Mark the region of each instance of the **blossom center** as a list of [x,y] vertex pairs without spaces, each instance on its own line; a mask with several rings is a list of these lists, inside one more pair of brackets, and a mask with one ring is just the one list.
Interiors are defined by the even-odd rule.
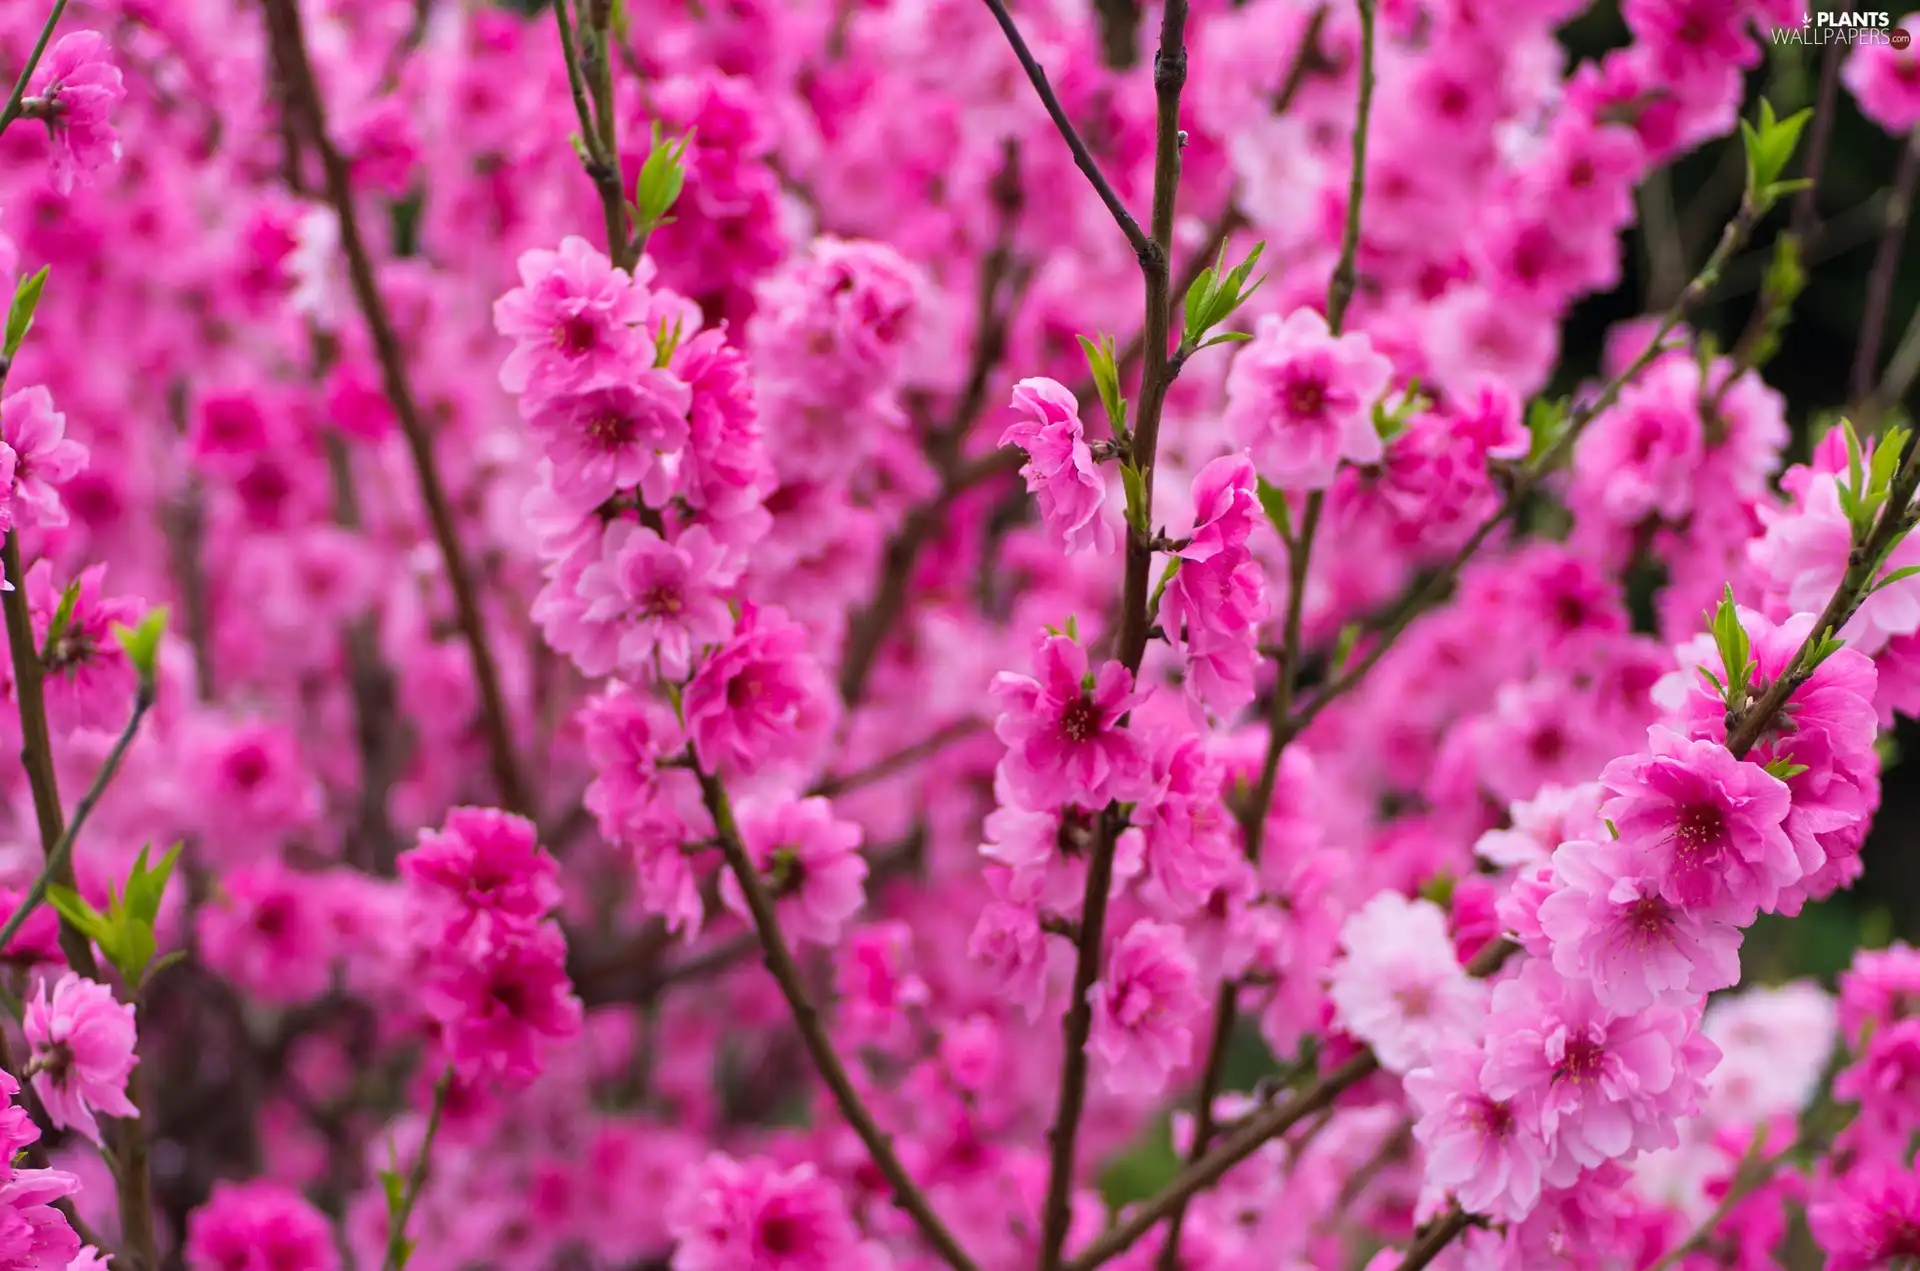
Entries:
[[799,1251],[803,1245],[798,1225],[791,1216],[778,1214],[764,1217],[760,1222],[759,1242],[763,1251],[777,1257],[786,1257]]
[[1290,415],[1300,418],[1317,418],[1324,410],[1327,398],[1327,386],[1318,378],[1309,376],[1295,379],[1287,386],[1284,396],[1286,408]]
[[642,598],[642,607],[647,617],[676,617],[684,610],[684,599],[681,589],[673,583],[659,583],[648,590]]
[[555,347],[571,356],[580,356],[592,350],[597,345],[597,330],[595,324],[583,315],[575,315],[564,319],[553,329],[552,336]]
[[627,416],[614,412],[606,412],[592,417],[587,424],[587,433],[590,440],[602,450],[611,451],[624,447],[632,441],[636,431],[634,421]]
[[1061,731],[1068,740],[1075,742],[1084,742],[1096,734],[1100,726],[1100,712],[1090,697],[1083,694],[1067,704],[1061,715]]
[[1434,1006],[1434,994],[1431,986],[1426,984],[1414,984],[1401,987],[1393,991],[1393,996],[1407,1016],[1412,1019],[1425,1019],[1432,1014]]
[[1628,907],[1625,916],[1625,923],[1630,933],[1643,946],[1664,939],[1671,919],[1669,907],[1658,895],[1641,898]]
[[1560,1062],[1555,1072],[1555,1080],[1565,1080],[1579,1086],[1598,1077],[1604,1060],[1604,1049],[1590,1037],[1583,1034],[1569,1039]]
[[1511,1132],[1514,1122],[1513,1114],[1508,1104],[1481,1097],[1474,1101],[1469,1110],[1468,1117],[1470,1125],[1481,1136],[1493,1139],[1505,1139]]
[[1684,860],[1697,862],[1711,854],[1725,837],[1725,820],[1719,808],[1706,804],[1693,804],[1682,808],[1675,819],[1674,834],[1679,856]]

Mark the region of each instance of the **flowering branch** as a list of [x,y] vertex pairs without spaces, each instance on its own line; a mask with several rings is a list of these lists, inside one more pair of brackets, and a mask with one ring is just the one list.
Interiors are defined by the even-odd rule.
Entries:
[[66,8],[68,0],[56,0],[48,17],[16,81],[4,107],[0,109],[0,135],[24,113],[27,87]]
[[742,840],[723,781],[694,762],[695,771],[724,856],[740,887],[754,922],[766,965],[781,989],[812,1060],[846,1120],[860,1138],[895,1197],[945,1263],[956,1271],[979,1271],[934,1210],[924,1193],[914,1182],[855,1087],[804,984],[802,973],[781,930],[773,903]]
[[[1160,422],[1169,383],[1177,371],[1167,349],[1172,320],[1169,268],[1174,214],[1184,136],[1179,127],[1179,105],[1187,74],[1186,0],[1167,0],[1154,65],[1157,113],[1150,251],[1138,253],[1145,276],[1145,354],[1136,427],[1123,446],[1140,506],[1130,506],[1118,655],[1130,676],[1138,677],[1150,630],[1149,598],[1153,553],[1151,526],[1154,466]],[[1103,937],[1117,840],[1128,819],[1121,805],[1111,803],[1100,816],[1098,837],[1090,854],[1076,948],[1076,963],[1065,1026],[1065,1052],[1052,1130],[1048,1189],[1043,1210],[1039,1265],[1042,1271],[1058,1269],[1069,1224],[1078,1130],[1084,1108],[1088,1070],[1087,1045],[1092,1026],[1092,992],[1104,952]],[[1003,25],[1013,32],[1001,9]]]
[[336,215],[353,291],[371,337],[386,393],[408,445],[419,489],[454,597],[457,621],[468,649],[481,700],[482,722],[488,738],[493,775],[503,806],[519,813],[532,807],[515,753],[506,705],[469,564],[462,548],[433,450],[433,440],[413,394],[400,344],[376,281],[372,261],[358,223],[348,166],[328,136],[324,106],[305,46],[296,0],[265,0],[273,53],[323,168],[327,198]]
[[1399,1271],[1417,1271],[1428,1266],[1455,1239],[1478,1222],[1474,1216],[1454,1206],[1442,1217],[1425,1227],[1400,1264]]
[[[1281,756],[1294,735],[1286,729],[1293,702],[1293,684],[1302,655],[1305,600],[1311,557],[1325,506],[1325,491],[1316,490],[1307,497],[1299,530],[1288,542],[1289,590],[1281,645],[1269,713],[1268,740],[1256,794],[1242,824],[1247,859],[1257,864],[1261,854],[1267,818],[1276,791]],[[1351,142],[1351,172],[1340,254],[1329,281],[1326,314],[1329,332],[1338,337],[1357,284],[1357,262],[1365,184],[1365,166],[1375,79],[1375,0],[1358,0],[1361,36],[1357,109]],[[1224,981],[1216,997],[1214,1033],[1196,1097],[1194,1138],[1188,1161],[1197,1161],[1206,1152],[1213,1134],[1213,1104],[1222,1083],[1237,1012],[1238,985]],[[1184,1200],[1174,1207],[1158,1264],[1160,1271],[1176,1271],[1186,1207]],[[1327,9],[1321,8],[1303,37],[1294,72],[1302,73]],[[1294,73],[1288,82],[1297,91]]]
[[610,43],[611,7],[609,0],[587,0],[592,6],[589,23],[581,29],[585,47],[578,43],[568,14],[569,0],[554,0],[553,7],[573,103],[581,128],[579,138],[583,163],[601,198],[610,258],[617,267],[631,269],[640,254],[629,234],[612,104]]

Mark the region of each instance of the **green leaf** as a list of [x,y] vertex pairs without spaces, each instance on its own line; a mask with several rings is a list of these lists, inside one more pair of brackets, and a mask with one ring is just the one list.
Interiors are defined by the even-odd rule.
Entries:
[[1781,756],[1770,761],[1764,766],[1764,770],[1771,775],[1783,781],[1810,770],[1808,766],[1795,763],[1787,756]]
[[1291,545],[1293,541],[1290,508],[1284,493],[1262,478],[1257,478],[1258,497],[1263,509],[1284,543]]
[[685,180],[684,157],[694,135],[692,128],[677,138],[663,139],[657,121],[653,127],[649,153],[637,176],[633,201],[636,232],[644,234],[662,224],[682,193]]
[[1812,114],[1811,109],[1804,109],[1784,119],[1777,119],[1770,102],[1762,98],[1759,108],[1757,125],[1742,121],[1741,132],[1746,158],[1748,200],[1763,210],[1780,197],[1805,185],[1797,181],[1781,182],[1779,178],[1792,157],[1805,126]]
[[1568,401],[1564,398],[1553,399],[1537,398],[1528,405],[1526,424],[1530,438],[1528,462],[1530,467],[1542,463],[1558,442],[1568,418]]
[[1196,351],[1219,341],[1207,339],[1209,332],[1229,317],[1253,295],[1264,282],[1264,277],[1248,281],[1264,250],[1264,242],[1256,243],[1244,260],[1230,269],[1225,268],[1225,247],[1223,243],[1215,267],[1203,270],[1185,296],[1183,306],[1185,319],[1181,343],[1187,348]]
[[154,867],[148,869],[147,862],[149,847],[143,846],[128,877],[125,900],[128,912],[151,927],[156,921],[166,888],[183,847],[179,842],[170,847]]
[[676,314],[670,328],[664,318],[655,337],[656,347],[654,365],[659,370],[667,367],[683,338],[683,318]]
[[151,693],[154,685],[159,647],[167,627],[169,612],[166,606],[158,606],[148,612],[138,625],[130,628],[119,624],[113,625],[113,634],[138,673],[144,690]]
[[1443,908],[1449,906],[1457,881],[1451,872],[1442,871],[1422,884],[1419,891],[1421,897]]
[[71,927],[97,942],[103,939],[108,931],[107,920],[73,889],[61,884],[50,884],[47,890],[47,902]]
[[1362,633],[1362,626],[1358,623],[1349,623],[1342,626],[1337,636],[1331,664],[1332,673],[1337,676],[1345,670]]
[[16,355],[30,329],[45,287],[49,267],[43,266],[40,270],[22,280],[16,287],[8,311],[4,335],[4,344],[0,346],[0,354],[9,361]]
[[1751,642],[1740,621],[1731,587],[1728,583],[1711,624],[1711,629],[1725,675],[1725,700],[1730,709],[1744,706],[1750,685],[1753,666],[1751,655]]
[[1869,595],[1895,583],[1920,574],[1920,566],[1906,566],[1892,571],[1875,582],[1868,592]]
[[1196,351],[1219,344],[1251,341],[1254,337],[1252,333],[1235,331],[1217,334],[1211,337],[1197,347]]
[[1112,335],[1101,334],[1096,342],[1082,335],[1077,337],[1081,345],[1093,379],[1115,437],[1122,438],[1126,435],[1126,404],[1120,393],[1115,345]]
[[41,653],[42,665],[52,665],[56,659],[56,650],[67,632],[81,589],[81,582],[77,578],[64,588],[54,615],[50,622]]

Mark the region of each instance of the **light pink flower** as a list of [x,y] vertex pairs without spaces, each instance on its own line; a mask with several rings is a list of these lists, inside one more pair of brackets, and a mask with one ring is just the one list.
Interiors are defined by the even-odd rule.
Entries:
[[1288,490],[1324,489],[1330,485],[1342,461],[1368,465],[1379,460],[1384,450],[1372,418],[1372,407],[1386,389],[1393,372],[1389,360],[1375,351],[1366,334],[1331,335],[1323,316],[1309,309],[1298,309],[1284,319],[1268,314],[1257,323],[1254,337],[1236,356],[1227,377],[1225,423],[1236,442],[1249,448],[1259,472],[1275,485]]
[[[1897,137],[1905,137],[1920,121],[1920,44],[1896,49],[1888,40],[1856,39],[1840,75],[1865,117]],[[1908,14],[1892,23],[1910,34],[1920,30],[1920,14]]]
[[1484,1090],[1493,1099],[1526,1101],[1537,1105],[1550,1153],[1544,1178],[1552,1186],[1570,1186],[1581,1171],[1643,1151],[1677,1144],[1676,1123],[1697,1109],[1704,1077],[1718,1057],[1717,1049],[1696,1033],[1691,1013],[1663,1005],[1623,1018],[1605,1012],[1583,982],[1565,980],[1545,961],[1528,960],[1518,976],[1495,987],[1486,1027]]
[[1111,949],[1102,978],[1088,989],[1093,1015],[1089,1049],[1099,1063],[1106,1086],[1117,1093],[1151,1095],[1164,1089],[1174,1070],[1190,1061],[1193,1045],[1192,1025],[1205,1009],[1196,967],[1178,927],[1150,921],[1136,922]]
[[80,1182],[74,1175],[57,1169],[14,1169],[0,1184],[0,1252],[9,1271],[64,1271],[79,1254],[82,1244],[65,1217],[51,1203],[76,1193]]
[[1079,416],[1079,405],[1072,393],[1053,379],[1029,378],[1016,383],[1012,405],[1024,417],[1006,428],[999,445],[1017,445],[1028,453],[1028,463],[1020,470],[1029,491],[1035,496],[1043,522],[1060,538],[1069,553],[1091,550],[1101,555],[1110,555],[1118,544],[1118,532],[1102,511],[1107,487],[1093,460]]
[[34,1071],[32,1083],[55,1127],[74,1129],[98,1146],[102,1143],[95,1112],[117,1117],[137,1117],[140,1111],[126,1096],[127,1083],[137,1062],[134,1005],[119,1003],[109,987],[68,972],[60,977],[50,997],[44,979],[26,1009],[23,1025]]
[[635,681],[650,681],[658,674],[676,682],[685,679],[699,650],[724,641],[733,630],[733,615],[723,593],[738,577],[739,566],[702,526],[692,526],[669,543],[649,528],[620,520],[607,528],[600,555],[582,571],[576,589],[586,607],[582,617],[588,636],[585,647],[573,650],[575,661],[586,674],[606,674],[615,670]]
[[1759,912],[1773,909],[1782,890],[1801,878],[1801,865],[1783,825],[1791,803],[1787,786],[1755,764],[1738,760],[1720,743],[1686,739],[1664,727],[1649,729],[1649,753],[1621,758],[1608,765],[1600,778],[1612,797],[1601,808],[1625,844],[1649,856],[1662,896],[1676,906],[1743,927]]
[[55,527],[66,525],[69,519],[57,490],[88,466],[89,455],[86,446],[65,437],[65,416],[55,409],[52,398],[46,389],[35,384],[0,399],[0,436],[15,453],[12,493],[13,524],[16,528]]
[[1453,1194],[1465,1210],[1512,1222],[1525,1217],[1539,1198],[1547,1149],[1535,1109],[1523,1100],[1499,1100],[1488,1096],[1482,1083],[1483,1051],[1455,1040],[1436,1047],[1428,1065],[1408,1072],[1403,1084],[1417,1114],[1413,1133],[1425,1152],[1427,1182]]
[[642,370],[641,358],[652,342],[635,328],[647,312],[646,286],[652,267],[643,261],[638,279],[619,269],[583,238],[568,235],[557,252],[538,248],[522,254],[517,266],[522,285],[501,297],[494,305],[495,330],[516,342],[500,369],[500,383],[508,392],[543,397],[599,381],[620,382]]
[[675,488],[672,459],[688,443],[687,413],[691,404],[691,389],[668,370],[648,368],[627,372],[619,381],[591,383],[582,388],[540,397],[529,413],[528,426],[554,464],[554,490],[572,507],[581,512],[593,510],[622,491],[638,490],[649,507],[664,507]]
[[1385,1070],[1401,1074],[1425,1062],[1436,1046],[1449,1039],[1468,1040],[1475,1034],[1486,1009],[1486,986],[1468,976],[1456,959],[1444,912],[1431,902],[1384,891],[1347,919],[1340,932],[1345,955],[1333,966],[1328,990],[1338,1025],[1373,1048]]
[[[744,800],[737,811],[740,839],[761,876],[761,884],[773,897],[782,929],[792,939],[828,946],[836,945],[843,927],[864,905],[864,882],[869,868],[859,852],[862,834],[858,825],[835,818],[832,803],[827,798],[783,799],[759,803]],[[751,918],[741,886],[730,871],[721,880],[721,896],[729,909],[743,918]]]
[[1682,1005],[1739,982],[1741,929],[1680,907],[1662,897],[1654,860],[1619,840],[1568,842],[1553,853],[1556,889],[1539,908],[1540,925],[1552,944],[1554,968],[1569,979],[1589,979],[1601,1006],[1622,1015],[1639,1011],[1662,1001]]

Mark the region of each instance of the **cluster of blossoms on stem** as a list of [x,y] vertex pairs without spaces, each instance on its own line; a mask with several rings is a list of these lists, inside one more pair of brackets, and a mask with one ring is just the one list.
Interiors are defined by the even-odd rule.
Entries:
[[[1904,943],[1860,952],[1836,988],[1762,983],[1753,929],[1879,877],[1880,737],[1920,710],[1919,549],[1898,542],[1824,644],[1817,616],[1858,581],[1860,475],[1899,457],[1899,431],[1816,432],[1783,474],[1801,412],[1761,375],[1780,321],[1738,344],[1657,316],[1618,323],[1596,349],[1562,349],[1575,307],[1623,282],[1623,235],[1671,165],[1726,157],[1770,35],[1804,16],[1778,0],[1623,0],[1611,46],[1585,56],[1583,0],[1009,5],[1054,98],[1044,104],[979,0],[512,6],[381,0],[51,0],[0,5],[0,67],[30,69],[0,139],[0,284],[22,281],[0,373],[0,528],[8,539],[0,781],[0,986],[20,1017],[0,1063],[0,1267],[196,1271],[871,1271],[1396,1269],[1424,1236],[1456,1226],[1437,1271],[1760,1271],[1810,1240],[1838,1271],[1920,1258],[1920,955]],[[1920,51],[1861,41],[1837,76],[1867,122],[1904,141],[1920,118]],[[1178,283],[1259,244],[1265,281],[1204,332]],[[1183,14],[1188,78],[1170,100],[1149,41]],[[1152,251],[1115,232],[1113,207],[1175,209]],[[1176,330],[1155,349],[1140,280],[1159,261]],[[146,841],[183,844],[163,896],[134,852]],[[1071,122],[1107,186],[1077,179],[1058,122]],[[1184,1197],[1167,1147],[1214,1181]],[[1731,623],[1752,666],[1723,664]]]

